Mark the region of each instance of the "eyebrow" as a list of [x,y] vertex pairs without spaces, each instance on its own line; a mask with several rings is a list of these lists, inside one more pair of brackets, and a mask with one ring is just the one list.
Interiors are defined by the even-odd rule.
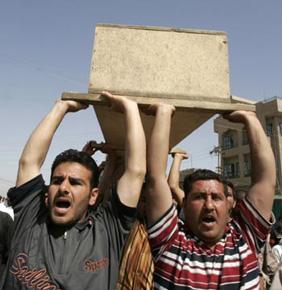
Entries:
[[74,181],[82,183],[85,183],[83,179],[76,177],[74,177],[70,176],[69,179],[70,181]]
[[[85,183],[84,180],[78,177],[74,177],[70,176],[68,178],[71,182],[73,181],[83,183]],[[66,178],[62,175],[54,175],[51,177],[51,181],[55,180],[59,180],[60,181]]]
[[61,180],[65,178],[61,175],[54,175],[52,176],[51,177],[51,181],[56,180]]
[[195,195],[199,194],[204,195],[212,195],[210,196],[215,195],[221,195],[226,196],[224,192],[223,193],[219,192],[211,192],[210,194],[204,191],[195,191],[197,192],[192,192],[189,194]]

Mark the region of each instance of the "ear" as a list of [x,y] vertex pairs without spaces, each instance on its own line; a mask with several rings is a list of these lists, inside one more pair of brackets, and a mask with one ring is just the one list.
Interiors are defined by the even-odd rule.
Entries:
[[88,202],[89,206],[94,206],[97,200],[99,192],[99,189],[97,188],[93,188],[90,193],[89,204]]
[[235,199],[232,206],[232,208],[233,210],[236,206],[237,201]]

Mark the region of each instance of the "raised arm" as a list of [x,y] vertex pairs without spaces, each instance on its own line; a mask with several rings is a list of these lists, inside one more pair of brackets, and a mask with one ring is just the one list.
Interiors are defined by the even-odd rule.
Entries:
[[125,128],[125,144],[124,161],[125,163],[124,168],[124,172],[117,183],[117,192],[122,203],[131,207],[136,207],[139,199],[141,190],[144,180],[146,169],[146,145],[145,136],[139,112],[137,103],[124,97],[111,94],[105,91],[102,95],[108,99],[111,103],[113,110],[120,112],[124,114]]
[[107,155],[106,160],[104,164],[104,168],[99,182],[99,190],[101,197],[101,201],[102,201],[104,205],[110,200],[111,196],[112,188],[115,181],[115,175],[114,177],[115,170],[117,166],[117,157],[114,150],[106,154]]
[[166,174],[167,161],[169,150],[169,144],[171,121],[172,115],[175,109],[173,106],[164,104],[151,105],[150,111],[155,114],[155,120],[148,146],[147,161],[146,199],[146,205],[148,225],[152,224],[156,221],[169,209],[172,204],[172,195],[167,181]]
[[183,203],[184,193],[184,192],[180,187],[180,172],[181,164],[184,159],[188,159],[188,154],[183,150],[178,148],[174,148],[170,153],[172,155],[173,159],[168,178],[168,182],[172,195],[172,196],[177,203],[178,207],[181,208]]
[[252,185],[248,192],[247,197],[250,201],[265,219],[269,220],[271,213],[275,190],[276,178],[275,160],[271,146],[269,141],[255,113],[254,112],[240,111],[236,111],[224,117],[230,121],[243,123],[247,131],[249,142],[251,156],[252,170]]
[[100,173],[98,189],[99,187],[99,193],[98,200],[96,203],[97,206],[101,201],[105,205],[111,197],[111,190],[114,179],[114,172],[116,168],[116,163],[117,158],[115,150],[111,145],[103,142],[98,143],[94,140],[90,140],[83,146],[82,150],[91,156],[93,156],[97,151],[101,151],[103,153],[107,155],[106,160],[99,164],[98,169],[99,167],[99,175]]
[[16,185],[17,187],[28,181],[36,176],[40,173],[40,169],[45,159],[50,145],[53,137],[59,125],[67,112],[75,112],[79,110],[87,108],[87,105],[83,104],[73,101],[66,101],[58,100],[54,106],[45,118],[41,122],[32,133],[27,142],[20,158],[17,178]]

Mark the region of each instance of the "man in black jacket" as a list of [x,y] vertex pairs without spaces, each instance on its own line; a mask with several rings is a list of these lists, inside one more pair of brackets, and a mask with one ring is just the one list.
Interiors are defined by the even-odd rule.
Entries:
[[20,160],[16,187],[11,189],[8,194],[15,213],[15,232],[13,237],[11,254],[8,259],[7,274],[1,289],[115,289],[118,272],[118,267],[122,249],[125,240],[135,219],[137,205],[146,170],[145,139],[137,104],[121,96],[114,96],[109,93],[102,94],[109,101],[113,109],[124,114],[125,122],[125,160],[124,171],[118,182],[110,200],[106,206],[101,205],[94,211],[90,209],[96,204],[98,193],[98,171],[95,162],[87,153],[74,150],[67,150],[57,156],[52,166],[50,185],[46,186],[42,177],[40,170],[56,130],[67,112],[76,112],[88,106],[77,102],[59,100],[50,112],[32,133],[25,147]]

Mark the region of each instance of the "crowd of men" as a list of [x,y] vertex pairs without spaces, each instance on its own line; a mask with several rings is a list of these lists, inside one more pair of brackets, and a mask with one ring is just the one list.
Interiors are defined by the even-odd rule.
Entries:
[[[52,164],[50,180],[47,185],[40,171],[55,133],[66,114],[86,109],[87,105],[79,102],[58,100],[52,109],[31,134],[20,157],[16,185],[8,191],[9,204],[13,207],[14,219],[10,232],[1,225],[4,220],[0,215],[0,235],[7,237],[7,246],[0,274],[0,289],[157,289],[268,289],[282,289],[282,264],[277,263],[270,273],[262,268],[271,254],[265,249],[275,220],[271,210],[275,191],[276,176],[275,161],[271,147],[262,127],[254,112],[236,111],[223,116],[230,121],[242,123],[246,129],[249,140],[252,165],[252,184],[244,198],[236,199],[234,186],[219,174],[207,169],[197,170],[185,177],[183,187],[179,187],[179,173],[181,161],[189,156],[183,151],[172,151],[174,159],[168,178],[166,174],[169,151],[171,122],[175,108],[170,105],[161,103],[152,105],[145,109],[145,113],[155,117],[150,139],[146,142],[137,102],[104,91],[103,96],[110,104],[112,109],[124,115],[125,143],[123,157],[116,156],[113,148],[92,142],[87,143],[83,150],[68,149],[57,156]],[[98,167],[91,155],[98,149],[107,154],[106,162]]]

